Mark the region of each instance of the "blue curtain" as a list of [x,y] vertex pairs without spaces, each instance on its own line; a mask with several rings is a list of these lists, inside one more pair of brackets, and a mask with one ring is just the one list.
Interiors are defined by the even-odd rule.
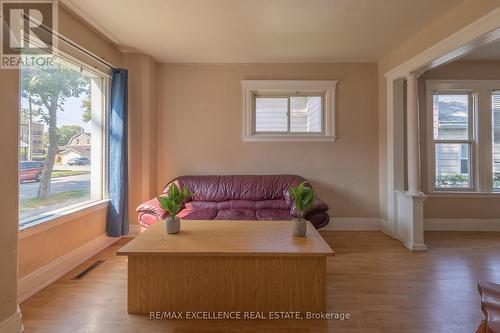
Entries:
[[112,69],[111,94],[111,107],[108,120],[109,128],[109,145],[108,150],[109,154],[108,169],[108,187],[110,199],[107,226],[107,235],[117,237],[128,234],[129,229],[128,204],[128,98],[128,73],[126,69]]

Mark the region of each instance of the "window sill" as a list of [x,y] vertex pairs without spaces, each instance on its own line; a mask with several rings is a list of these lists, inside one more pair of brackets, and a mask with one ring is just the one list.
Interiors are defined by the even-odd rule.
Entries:
[[45,231],[73,220],[84,215],[94,212],[107,207],[109,203],[110,199],[103,199],[105,200],[94,201],[83,205],[79,205],[73,208],[67,209],[53,214],[49,216],[27,222],[25,225],[19,227],[18,235],[18,239],[26,238],[27,237],[40,232]]
[[335,142],[337,138],[336,136],[321,136],[287,135],[254,135],[252,136],[243,136],[242,138],[243,142]]
[[430,192],[425,194],[429,196],[430,197],[453,198],[500,198],[500,192],[476,192],[454,191],[440,191],[438,192]]

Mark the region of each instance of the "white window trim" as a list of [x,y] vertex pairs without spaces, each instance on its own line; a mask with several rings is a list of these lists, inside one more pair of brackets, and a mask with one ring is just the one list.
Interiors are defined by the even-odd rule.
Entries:
[[[500,192],[493,190],[492,164],[491,123],[491,95],[494,90],[500,89],[500,80],[426,80],[426,125],[427,129],[426,133],[427,145],[427,187],[428,193],[432,196],[440,197],[449,196],[460,196],[464,197],[473,196],[499,196]],[[472,107],[472,119],[468,120],[471,125],[472,135],[470,174],[472,184],[472,188],[443,189],[435,188],[435,160],[433,124],[433,95],[435,91],[448,92],[465,92],[473,94],[475,103]]]
[[20,239],[25,238],[34,234],[51,229],[57,226],[74,221],[78,218],[83,216],[108,207],[110,200],[107,199],[96,201],[89,201],[81,203],[61,209],[51,211],[52,214],[46,217],[42,217],[34,220],[18,228],[18,238]]
[[[243,108],[244,112],[243,117],[243,134],[242,138],[244,142],[336,142],[335,129],[335,125],[336,85],[338,81],[330,80],[317,80],[313,81],[307,80],[242,80],[243,92],[243,99],[244,103]],[[281,134],[257,133],[255,131],[254,95],[258,93],[272,93],[274,92],[288,92],[313,93],[317,95],[318,91],[324,93],[324,115],[323,133],[285,133]]]

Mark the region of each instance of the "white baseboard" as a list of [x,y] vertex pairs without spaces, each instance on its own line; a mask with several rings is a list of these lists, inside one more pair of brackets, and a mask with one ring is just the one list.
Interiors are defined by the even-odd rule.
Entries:
[[109,237],[104,234],[100,236],[68,253],[37,270],[18,280],[18,303],[21,303],[55,281],[84,262],[120,239],[119,237]]
[[424,244],[414,244],[410,246],[406,246],[409,247],[407,248],[414,252],[424,252],[428,250],[427,246]]
[[18,305],[16,312],[11,315],[5,319],[1,322],[0,323],[0,332],[3,333],[20,333],[24,331],[24,328],[22,322],[22,318],[20,310]]
[[377,231],[381,230],[381,219],[377,218],[330,218],[329,224],[319,230],[356,231]]
[[[500,232],[500,219],[424,219],[424,231],[475,231],[496,232]],[[330,218],[330,223],[320,230],[333,230],[356,231],[388,231],[388,225],[386,220],[377,218]]]
[[424,219],[424,230],[429,231],[480,231],[491,232],[500,231],[500,219]]

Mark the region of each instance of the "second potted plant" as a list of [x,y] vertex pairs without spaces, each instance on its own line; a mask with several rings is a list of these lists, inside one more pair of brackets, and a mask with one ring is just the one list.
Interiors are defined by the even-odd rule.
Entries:
[[306,210],[310,208],[314,204],[315,196],[315,192],[311,187],[305,186],[305,182],[301,182],[298,186],[294,187],[289,187],[289,193],[294,202],[296,212],[297,216],[293,221],[293,235],[302,237],[306,235],[307,227],[306,221],[304,218]]
[[161,208],[168,212],[169,214],[165,220],[166,228],[166,232],[169,234],[174,234],[179,232],[180,228],[180,219],[175,215],[180,211],[185,200],[189,198],[192,194],[186,186],[181,189],[174,183],[169,188],[165,196],[156,196],[160,204]]

